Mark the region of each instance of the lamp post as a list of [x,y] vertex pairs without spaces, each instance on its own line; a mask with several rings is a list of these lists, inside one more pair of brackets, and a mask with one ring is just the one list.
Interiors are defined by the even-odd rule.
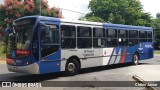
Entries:
[[41,15],[41,4],[42,4],[41,0],[40,1],[40,8],[39,6],[40,10],[40,17]]

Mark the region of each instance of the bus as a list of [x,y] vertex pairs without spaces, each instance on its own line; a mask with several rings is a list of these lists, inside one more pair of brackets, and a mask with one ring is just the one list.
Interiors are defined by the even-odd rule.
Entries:
[[78,74],[78,71],[83,68],[102,66],[125,63],[132,63],[136,66],[140,60],[144,60],[149,59],[154,57],[154,47],[153,28],[149,27],[135,26],[118,24],[104,23],[73,20],[69,20],[51,17],[41,16],[27,16],[25,17],[19,18],[13,21],[12,32],[8,36],[7,48],[6,53],[6,60],[7,66],[9,71],[15,72],[19,72],[33,74],[39,74],[52,73],[56,72],[65,71],[69,75],[73,75]]

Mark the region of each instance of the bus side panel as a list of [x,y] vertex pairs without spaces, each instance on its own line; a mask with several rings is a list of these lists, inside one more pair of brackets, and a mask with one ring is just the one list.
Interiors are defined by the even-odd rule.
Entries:
[[140,60],[143,60],[153,58],[154,51],[153,44],[154,43],[149,42],[151,43],[143,42],[142,45],[142,50],[140,50]]
[[153,58],[153,51],[154,51],[152,43],[151,43],[144,42],[140,43],[136,45],[132,46],[128,46],[127,50],[127,54],[125,62],[131,62],[132,60],[133,54],[136,52],[140,53],[139,54],[140,60],[143,60]]
[[67,61],[70,57],[75,56],[79,58],[80,59],[81,67],[82,68],[84,68],[98,66],[102,65],[100,62],[100,58],[101,60],[100,56],[102,56],[102,53],[99,52],[103,50],[98,49],[94,49],[90,48],[92,49],[62,49],[62,53],[61,58],[65,60],[62,60],[61,65],[61,71],[64,71],[65,70],[65,66]]
[[109,62],[111,58],[112,53],[113,55],[114,49],[115,48],[103,48],[101,54],[102,52],[102,58],[100,60],[101,65],[108,65]]
[[130,52],[129,48],[130,49],[131,48],[125,47],[115,47],[112,52],[110,56],[110,58],[108,64],[109,65],[113,64],[117,64],[122,63],[131,62],[132,58],[131,57],[132,55],[126,53]]
[[137,51],[138,53],[138,50],[139,44],[132,46],[128,46],[126,56],[127,54],[127,57],[125,61],[126,62],[132,62],[132,58],[134,53]]
[[45,73],[49,73],[58,72],[60,71],[61,61],[61,50],[59,49],[58,51],[48,56],[47,56],[40,61],[40,72],[41,74]]

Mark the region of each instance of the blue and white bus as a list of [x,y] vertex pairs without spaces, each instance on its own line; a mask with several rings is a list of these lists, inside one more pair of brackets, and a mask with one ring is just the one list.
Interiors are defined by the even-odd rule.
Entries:
[[8,41],[6,57],[7,66],[9,71],[18,72],[28,73],[33,74],[41,74],[57,72],[64,71],[69,75],[73,75],[77,74],[80,69],[85,68],[99,66],[131,62],[136,65],[138,64],[139,60],[144,60],[148,59],[153,58],[153,53],[154,49],[153,46],[153,29],[150,27],[135,26],[127,25],[116,24],[104,23],[93,22],[81,21],[73,21],[62,19],[52,17],[38,16],[28,16],[17,19],[13,22],[13,26],[12,33],[10,33],[8,37]]

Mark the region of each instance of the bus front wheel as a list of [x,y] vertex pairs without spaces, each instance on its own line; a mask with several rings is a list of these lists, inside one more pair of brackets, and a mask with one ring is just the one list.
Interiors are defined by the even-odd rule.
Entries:
[[135,53],[132,58],[132,61],[133,65],[138,65],[139,61],[139,58],[137,53]]
[[72,76],[77,74],[79,70],[79,64],[77,60],[76,59],[72,59],[68,61],[65,68],[65,71],[67,75]]

